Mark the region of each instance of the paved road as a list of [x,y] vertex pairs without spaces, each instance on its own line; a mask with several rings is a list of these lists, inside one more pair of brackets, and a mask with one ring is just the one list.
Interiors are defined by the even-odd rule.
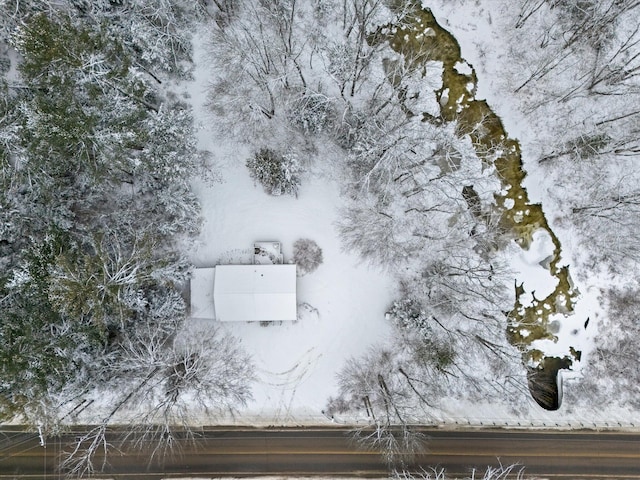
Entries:
[[[102,478],[153,480],[164,478],[224,476],[277,475],[331,475],[381,477],[387,475],[387,469],[376,453],[358,451],[349,441],[346,429],[226,429],[212,428],[204,431],[195,446],[186,447],[184,453],[164,460],[163,464],[148,461],[148,453],[130,449],[118,441],[117,436],[111,438],[113,445],[122,451],[110,455],[110,464]],[[439,465],[446,468],[451,476],[468,476],[472,467],[498,464],[497,456],[503,464],[518,463],[526,466],[526,473],[540,478],[559,479],[640,479],[640,434],[584,432],[566,433],[496,430],[452,431],[424,430],[429,436],[428,451],[418,461],[424,467]],[[40,447],[37,435],[3,431],[0,435],[0,479],[16,478],[49,480],[58,478],[55,468],[61,450],[74,436],[48,440],[46,448]]]

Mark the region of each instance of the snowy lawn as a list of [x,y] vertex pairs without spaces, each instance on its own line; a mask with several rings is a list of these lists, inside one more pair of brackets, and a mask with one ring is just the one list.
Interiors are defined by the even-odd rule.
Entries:
[[[298,278],[298,303],[308,305],[300,310],[303,319],[296,323],[265,326],[243,323],[223,324],[224,328],[240,339],[255,361],[257,380],[253,387],[254,399],[235,421],[240,423],[269,424],[315,423],[329,421],[322,413],[329,397],[338,392],[336,375],[349,357],[360,355],[373,345],[388,338],[391,330],[384,320],[384,313],[396,295],[396,280],[377,269],[369,268],[353,256],[342,251],[335,227],[342,201],[339,191],[338,169],[331,168],[337,157],[328,153],[304,174],[298,197],[269,195],[251,179],[245,164],[253,152],[244,146],[214,138],[204,103],[209,61],[198,39],[195,44],[196,78],[189,90],[196,120],[201,123],[200,147],[212,151],[224,182],[218,184],[196,183],[195,190],[201,202],[204,224],[198,245],[189,254],[196,267],[208,267],[237,258],[250,259],[254,241],[280,241],[286,262],[291,262],[294,242],[300,238],[313,239],[323,251],[323,264],[310,274]],[[502,92],[491,79],[500,74],[489,67],[499,68],[505,58],[485,58],[480,38],[495,46],[499,45],[486,11],[481,8],[478,17],[465,15],[444,4],[435,13],[460,41],[463,53],[479,74],[478,97],[487,99],[503,119],[507,131],[523,143],[525,169],[531,165],[528,149],[533,142],[532,135],[506,99],[499,99]],[[454,424],[496,425],[573,426],[587,424],[584,412],[548,412],[535,408],[526,419],[506,405],[481,404],[460,399],[449,402],[433,420]],[[525,288],[540,297],[558,282],[539,264],[553,252],[549,235],[542,231],[535,234],[531,248],[525,252],[513,243],[505,253],[519,281],[525,280]],[[593,332],[578,328],[590,312],[597,311],[592,290],[579,285],[582,296],[571,319],[559,315],[554,325],[559,342],[542,341],[535,345],[549,354],[564,354],[570,346],[590,353]],[[526,181],[533,202],[545,199],[546,185],[541,171],[532,167]],[[606,415],[591,411],[588,416],[591,422],[623,418],[625,414],[609,411]],[[570,239],[560,234],[565,252],[561,266],[572,257]],[[554,211],[545,209],[552,222]],[[581,365],[577,362],[574,374],[579,374]],[[456,68],[462,71],[466,66],[460,63]]]
[[[372,345],[388,336],[391,329],[383,317],[396,293],[396,281],[380,269],[370,268],[354,255],[343,252],[334,226],[342,204],[331,152],[326,152],[322,164],[310,167],[303,175],[298,197],[268,195],[260,184],[254,183],[245,164],[252,152],[245,146],[215,138],[211,130],[205,104],[209,61],[202,47],[202,38],[197,38],[194,45],[196,62],[195,79],[188,87],[199,132],[199,148],[212,151],[222,183],[200,182],[193,186],[202,206],[203,228],[195,249],[188,253],[196,267],[207,267],[236,258],[253,258],[253,243],[261,240],[281,242],[285,264],[292,261],[294,242],[302,237],[314,240],[323,251],[323,263],[314,271],[298,278],[297,287],[299,311],[302,317],[297,323],[263,326],[258,323],[222,324],[225,329],[238,338],[255,362],[257,380],[253,386],[254,401],[240,415],[239,422],[256,424],[315,423],[329,420],[322,413],[329,397],[337,391],[337,374],[348,357],[360,355]],[[301,307],[304,302],[316,311]],[[221,322],[211,322],[212,328]]]
[[320,419],[328,397],[336,391],[336,374],[348,357],[361,354],[371,345],[384,338],[391,331],[384,319],[384,314],[395,294],[395,280],[378,269],[369,268],[353,256],[342,252],[334,226],[341,202],[336,182],[319,171],[303,180],[298,197],[267,195],[260,185],[254,185],[244,164],[250,153],[238,145],[228,145],[223,151],[216,143],[205,146],[216,153],[224,182],[211,185],[203,182],[195,186],[202,205],[204,223],[199,244],[191,257],[197,267],[214,266],[219,259],[232,257],[228,252],[252,249],[254,241],[271,240],[281,241],[285,263],[291,262],[294,241],[300,238],[314,239],[323,250],[323,262],[316,271],[298,278],[298,304],[305,303],[317,311],[299,307],[302,318],[297,323],[263,326],[257,323],[223,324],[224,328],[241,339],[245,348],[255,359],[258,379],[253,390],[255,400],[244,413],[251,417],[260,416],[262,421],[283,423],[312,418]]

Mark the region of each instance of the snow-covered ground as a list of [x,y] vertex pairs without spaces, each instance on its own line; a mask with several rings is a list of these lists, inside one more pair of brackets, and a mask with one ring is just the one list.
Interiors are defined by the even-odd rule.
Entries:
[[322,413],[328,398],[337,390],[336,375],[348,357],[360,355],[369,347],[387,336],[390,330],[383,316],[394,297],[396,286],[394,279],[381,270],[369,267],[353,255],[342,251],[334,225],[342,202],[329,158],[304,177],[298,197],[269,195],[251,179],[245,163],[250,154],[246,147],[216,138],[207,127],[207,117],[203,106],[207,72],[200,48],[196,53],[196,78],[189,91],[197,120],[201,122],[200,147],[212,152],[222,178],[221,183],[199,182],[194,188],[201,201],[204,223],[199,241],[190,256],[196,266],[214,266],[220,258],[229,259],[253,248],[254,241],[273,240],[281,242],[285,262],[291,261],[294,241],[300,238],[311,238],[323,251],[323,262],[316,271],[298,278],[298,304],[309,304],[301,309],[302,319],[296,323],[266,326],[253,323],[224,324],[224,328],[242,340],[244,348],[252,355],[257,368],[257,381],[253,387],[254,400],[241,415],[264,424],[329,421]]
[[[518,108],[511,89],[506,89],[509,58],[509,39],[505,34],[500,19],[500,10],[508,7],[508,3],[497,0],[480,0],[476,2],[465,2],[465,9],[453,2],[441,0],[434,2],[423,2],[424,6],[432,9],[437,19],[457,40],[461,47],[462,57],[474,67],[478,77],[476,98],[486,100],[494,112],[500,117],[509,136],[518,140],[521,146],[523,166],[527,175],[523,183],[532,203],[541,203],[550,226],[562,244],[562,253],[558,267],[569,265],[580,253],[576,248],[575,233],[555,223],[562,205],[549,196],[549,191],[555,191],[558,187],[545,171],[539,165],[537,160],[546,132],[538,131]],[[550,356],[568,356],[570,346],[582,352],[582,361],[574,363],[572,372],[564,371],[563,375],[568,378],[579,375],[582,367],[588,360],[589,353],[593,350],[599,322],[591,320],[586,331],[583,325],[586,318],[597,319],[602,315],[599,286],[610,280],[593,275],[586,278],[570,266],[570,275],[580,295],[575,305],[573,314],[566,316],[559,313],[549,320],[559,328],[556,342],[546,340],[535,342],[534,346]],[[529,294],[533,291],[538,299],[546,297],[556,287],[557,279],[537,263],[553,253],[553,246],[547,233],[541,230],[535,234],[529,251],[524,251],[518,247],[513,248],[510,263],[515,272],[519,272],[518,279]]]
[[[207,267],[251,249],[255,240],[274,240],[282,243],[285,262],[291,260],[293,242],[299,238],[311,238],[322,248],[324,260],[319,269],[298,279],[298,299],[315,309],[295,324],[264,326],[256,324],[228,324],[223,327],[239,338],[256,363],[258,379],[253,387],[254,401],[232,421],[249,424],[310,424],[331,421],[322,414],[328,398],[337,391],[336,375],[347,358],[361,354],[377,342],[384,340],[391,330],[384,320],[384,312],[394,298],[396,281],[384,272],[363,264],[356,256],[343,252],[334,226],[342,203],[330,151],[322,165],[316,163],[303,179],[298,198],[269,196],[250,179],[245,163],[250,154],[248,149],[227,139],[216,138],[210,128],[204,102],[208,74],[206,56],[199,40],[196,44],[196,80],[188,87],[195,115],[200,125],[200,147],[212,151],[222,178],[222,183],[197,182],[195,189],[202,203],[204,226],[198,243],[190,254],[196,266]],[[507,132],[522,143],[524,164],[528,174],[525,185],[533,202],[541,202],[551,225],[563,246],[563,259],[559,265],[567,265],[574,254],[570,232],[555,229],[553,204],[544,201],[549,182],[532,162],[530,152],[537,140],[519,112],[511,106],[495,79],[507,58],[499,35],[492,23],[492,2],[478,1],[474,12],[457,8],[453,3],[441,1],[429,5],[438,19],[460,42],[463,57],[475,68],[478,75],[478,98],[485,98],[503,121]],[[530,416],[523,418],[509,410],[509,406],[485,405],[458,400],[448,403],[437,420],[451,424],[580,427],[631,426],[627,412],[601,409],[577,412],[567,406],[556,412],[547,412],[534,407]],[[589,330],[576,336],[574,322],[599,313],[597,282],[577,284],[581,294],[571,325],[561,318],[558,343],[541,345],[546,353],[564,355],[570,346],[583,351],[583,362],[593,348],[592,339],[596,332],[594,322]],[[509,252],[513,267],[529,292],[535,290],[538,298],[551,291],[557,281],[538,263],[551,255],[553,246],[548,234],[540,230],[528,252],[515,247]]]
[[334,225],[341,199],[335,183],[330,177],[320,178],[314,175],[313,183],[303,184],[298,198],[287,196],[274,197],[268,195],[250,179],[244,163],[247,153],[235,147],[226,155],[216,146],[218,154],[227,157],[222,168],[224,180],[221,184],[198,184],[197,192],[202,201],[205,221],[199,245],[191,256],[196,266],[213,266],[225,253],[240,249],[250,249],[256,240],[276,240],[282,243],[285,262],[291,261],[293,242],[299,238],[310,238],[317,242],[323,252],[323,263],[317,270],[298,279],[298,304],[304,303],[317,310],[309,311],[296,323],[266,326],[253,323],[224,324],[225,329],[242,339],[245,348],[255,359],[259,380],[254,389],[255,400],[249,407],[249,412],[280,422],[297,420],[297,412],[307,415],[320,415],[327,399],[336,389],[335,374],[349,356],[360,354],[378,340],[382,340],[389,331],[384,319],[385,310],[393,299],[396,282],[382,271],[365,266],[354,256],[341,251]]

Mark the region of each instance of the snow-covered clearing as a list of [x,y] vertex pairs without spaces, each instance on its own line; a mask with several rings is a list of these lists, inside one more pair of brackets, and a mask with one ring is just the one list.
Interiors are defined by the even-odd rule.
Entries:
[[317,242],[323,253],[323,262],[316,271],[298,278],[298,303],[310,306],[300,308],[302,319],[296,323],[266,326],[254,323],[223,324],[224,328],[241,339],[246,350],[252,355],[257,368],[258,379],[253,389],[254,401],[240,414],[254,423],[277,424],[328,420],[322,413],[328,397],[336,392],[336,374],[348,357],[358,355],[391,332],[383,316],[395,293],[395,280],[384,272],[364,264],[354,255],[343,252],[334,226],[342,202],[336,180],[332,178],[331,157],[303,179],[298,197],[269,195],[251,179],[245,163],[250,154],[244,146],[214,138],[207,128],[207,118],[203,108],[207,74],[202,50],[196,50],[196,81],[189,87],[195,114],[201,125],[200,147],[213,153],[222,179],[221,183],[199,182],[194,188],[201,201],[204,221],[201,237],[190,257],[196,266],[209,266],[251,250],[255,241],[272,240],[281,241],[285,262],[291,261],[294,241],[300,238],[309,238]]
[[340,203],[340,195],[332,178],[315,175],[313,183],[303,184],[298,198],[287,196],[274,197],[266,194],[260,186],[254,185],[244,164],[247,152],[233,145],[225,152],[213,145],[222,161],[223,183],[211,185],[202,183],[196,186],[201,199],[205,219],[199,245],[192,257],[197,266],[213,266],[227,252],[250,249],[256,240],[276,240],[282,243],[286,263],[291,259],[293,241],[302,237],[314,239],[323,250],[323,264],[315,271],[298,279],[298,304],[305,303],[318,310],[304,315],[298,323],[266,326],[254,323],[224,324],[225,328],[242,339],[245,348],[252,354],[257,365],[259,380],[254,389],[255,400],[246,413],[260,415],[266,421],[283,422],[296,420],[298,414],[320,415],[328,397],[336,388],[335,374],[347,357],[361,353],[390,331],[384,320],[385,309],[392,300],[395,289],[394,280],[378,270],[369,268],[352,255],[342,252],[333,226]]

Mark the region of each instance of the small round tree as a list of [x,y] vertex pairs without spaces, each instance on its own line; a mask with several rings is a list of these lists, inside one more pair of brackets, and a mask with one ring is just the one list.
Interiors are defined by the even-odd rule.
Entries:
[[322,250],[314,240],[303,238],[294,242],[293,249],[293,258],[301,275],[309,273],[317,269],[319,265],[323,263],[323,257]]
[[300,178],[299,179],[300,168],[298,160],[294,155],[286,154],[281,154],[271,149],[263,148],[256,153],[253,157],[248,160],[246,164],[250,172],[253,179],[261,183],[267,192],[272,195],[280,195],[284,194],[297,195]]

